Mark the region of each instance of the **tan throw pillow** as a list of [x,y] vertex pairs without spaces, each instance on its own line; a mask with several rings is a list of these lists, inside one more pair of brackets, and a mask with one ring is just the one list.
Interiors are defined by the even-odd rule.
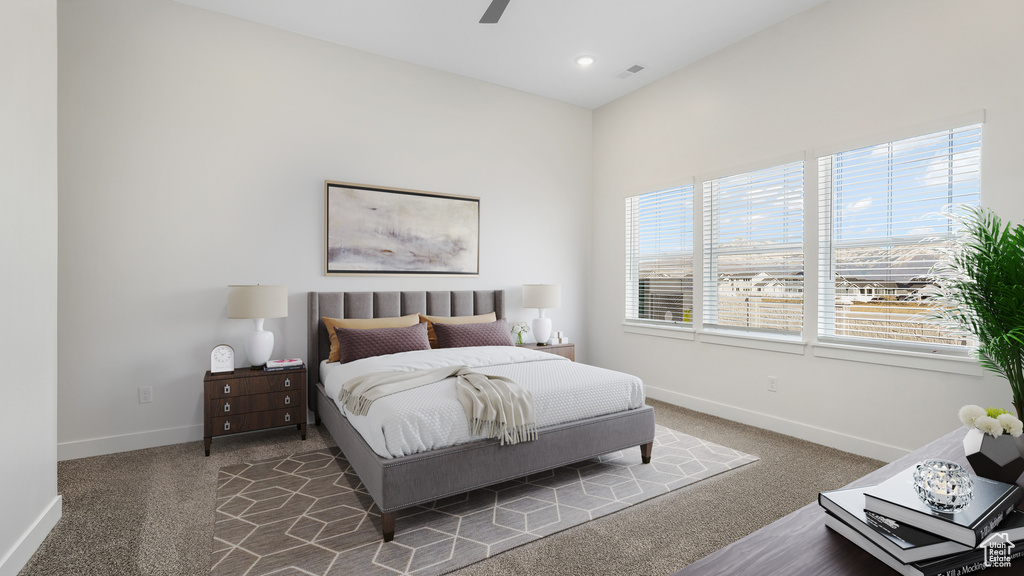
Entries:
[[341,358],[341,347],[335,329],[339,327],[350,329],[371,329],[384,328],[407,327],[420,323],[419,315],[411,314],[406,316],[385,318],[363,319],[342,319],[322,317],[330,340],[330,350],[328,362],[338,362]]
[[495,312],[485,314],[472,316],[455,316],[457,317],[419,315],[419,321],[428,323],[428,338],[431,348],[439,348],[437,337],[434,330],[433,323],[456,324],[466,324],[489,323],[497,320]]

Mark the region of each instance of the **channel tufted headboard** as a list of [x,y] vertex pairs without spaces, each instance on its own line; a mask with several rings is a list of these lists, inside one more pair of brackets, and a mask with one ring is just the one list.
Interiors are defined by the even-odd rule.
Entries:
[[497,318],[504,318],[504,290],[489,290],[485,291],[423,291],[359,292],[308,292],[307,347],[310,387],[319,381],[320,360],[328,357],[330,344],[322,317],[337,318],[371,318],[394,317],[417,313],[434,316],[467,316],[495,312]]

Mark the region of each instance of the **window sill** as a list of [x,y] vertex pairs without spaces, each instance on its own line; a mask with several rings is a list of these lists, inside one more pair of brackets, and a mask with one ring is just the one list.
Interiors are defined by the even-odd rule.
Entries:
[[673,326],[664,326],[625,322],[623,324],[623,331],[627,333],[692,341],[696,338],[693,329]]
[[817,343],[812,346],[814,356],[817,357],[869,363],[946,373],[958,374],[978,378],[982,377],[984,370],[975,359],[966,357],[957,357],[889,349],[829,343]]
[[737,332],[714,331],[700,333],[700,341],[706,343],[739,347],[800,355],[804,355],[807,344],[797,338],[793,337]]

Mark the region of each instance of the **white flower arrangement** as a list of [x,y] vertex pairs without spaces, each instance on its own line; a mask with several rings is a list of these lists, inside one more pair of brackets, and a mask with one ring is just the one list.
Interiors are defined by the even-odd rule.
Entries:
[[518,321],[511,324],[510,328],[510,332],[515,335],[516,339],[515,345],[524,345],[524,336],[529,330],[527,323],[524,321]]
[[976,405],[964,405],[959,412],[959,418],[968,428],[975,428],[994,437],[1007,433],[1014,437],[1019,437],[1024,431],[1024,425],[1017,417],[1006,411],[994,407],[987,410]]

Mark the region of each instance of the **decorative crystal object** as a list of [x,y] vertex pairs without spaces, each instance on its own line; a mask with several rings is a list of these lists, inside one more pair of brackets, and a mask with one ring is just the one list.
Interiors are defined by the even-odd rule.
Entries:
[[969,505],[973,497],[973,482],[968,472],[957,463],[939,459],[928,459],[917,466],[914,475],[914,489],[921,500],[932,509],[939,512],[951,513],[961,510]]

